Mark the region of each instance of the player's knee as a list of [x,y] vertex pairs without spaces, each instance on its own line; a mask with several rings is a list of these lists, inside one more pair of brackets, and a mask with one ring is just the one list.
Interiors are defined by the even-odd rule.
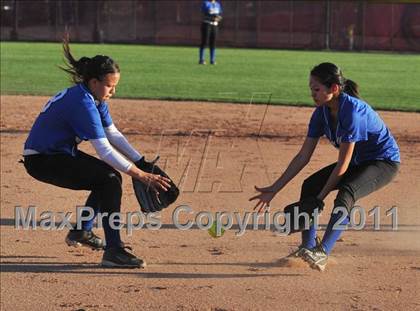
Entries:
[[[334,206],[331,212],[331,215],[335,215],[338,214],[340,216],[344,215],[342,214],[347,214],[348,216],[350,210],[346,205],[345,207],[345,202],[338,202],[338,204],[334,204]],[[343,210],[344,207],[347,211]],[[337,202],[337,199],[336,201],[333,202]]]
[[346,185],[345,185],[341,187],[340,188],[338,194],[335,200],[334,201],[334,209],[335,209],[339,207],[345,207],[349,213],[350,213],[355,203],[354,192],[352,188]]

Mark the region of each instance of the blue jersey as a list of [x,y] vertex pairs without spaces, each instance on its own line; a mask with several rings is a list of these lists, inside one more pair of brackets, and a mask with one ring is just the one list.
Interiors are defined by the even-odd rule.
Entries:
[[362,162],[372,160],[388,160],[396,162],[400,162],[400,155],[399,148],[393,136],[383,121],[379,116],[368,104],[361,100],[344,93],[339,96],[339,106],[336,129],[334,131],[330,114],[329,108],[326,106],[317,107],[313,113],[310,122],[307,136],[317,138],[325,135],[334,146],[338,148],[341,142],[354,142],[355,146],[351,164],[356,165]]
[[212,16],[217,16],[222,14],[222,8],[219,2],[217,1],[214,2],[210,1],[203,1],[202,7],[202,11],[205,15]]
[[49,100],[37,118],[25,143],[24,150],[31,150],[43,154],[66,154],[75,155],[77,148],[77,144],[84,140],[97,139],[106,137],[104,128],[113,124],[106,102],[97,104],[86,86],[82,84],[78,84],[70,88],[64,90]]

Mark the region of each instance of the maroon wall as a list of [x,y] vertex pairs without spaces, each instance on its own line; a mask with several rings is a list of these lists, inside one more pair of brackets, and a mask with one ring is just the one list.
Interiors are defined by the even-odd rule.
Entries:
[[[420,3],[382,3],[362,1],[290,1],[226,0],[221,2],[224,10],[218,41],[219,46],[302,49],[375,50],[408,51],[420,51]],[[201,16],[200,10],[201,0],[142,1],[128,0],[97,1],[91,0],[1,0],[1,40],[12,40],[58,41],[66,29],[70,30],[73,41],[90,42],[114,42],[154,44],[198,45]]]

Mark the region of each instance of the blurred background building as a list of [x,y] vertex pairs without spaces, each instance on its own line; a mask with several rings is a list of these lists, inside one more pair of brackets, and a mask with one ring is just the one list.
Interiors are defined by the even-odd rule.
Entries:
[[[296,1],[222,0],[224,15],[218,40],[218,46],[261,48],[362,50],[414,51],[420,51],[420,4],[415,1],[396,2],[360,1]],[[69,29],[72,42],[97,42],[172,45],[198,45],[200,38],[201,0],[95,0],[1,0],[1,40],[26,41],[60,41],[65,31]]]

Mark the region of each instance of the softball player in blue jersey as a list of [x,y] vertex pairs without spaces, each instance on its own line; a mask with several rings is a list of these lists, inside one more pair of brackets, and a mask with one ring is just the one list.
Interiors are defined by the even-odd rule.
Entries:
[[203,2],[201,9],[203,16],[203,20],[201,24],[201,42],[199,50],[199,64],[206,64],[204,55],[205,51],[205,47],[209,42],[210,54],[210,64],[216,64],[216,51],[215,47],[218,30],[218,25],[222,18],[222,9],[221,5],[218,1],[214,0],[207,0]]
[[[93,58],[83,57],[78,60],[74,59],[70,51],[68,40],[63,43],[64,55],[67,61],[67,68],[61,68],[73,78],[74,86],[60,92],[48,101],[35,121],[24,146],[24,164],[28,173],[37,180],[60,187],[76,190],[91,190],[85,205],[92,208],[95,216],[99,212],[104,213],[103,222],[106,243],[92,232],[94,217],[88,221],[84,221],[80,230],[71,230],[66,237],[67,244],[88,246],[93,249],[105,249],[102,260],[102,265],[108,267],[145,267],[145,262],[127,251],[120,237],[120,221],[119,216],[122,193],[122,177],[120,171],[151,185],[157,191],[166,191],[169,185],[167,178],[141,171],[132,163],[141,159],[142,155],[131,146],[127,140],[115,126],[110,115],[106,101],[113,96],[120,78],[120,68],[109,56],[97,55]],[[78,150],[77,146],[82,141],[89,141],[96,151],[100,159]],[[85,210],[81,216],[90,216]]]
[[[309,86],[316,106],[309,123],[307,136],[299,152],[290,163],[284,173],[270,186],[262,188],[256,187],[259,194],[249,200],[258,200],[255,208],[263,209],[267,207],[274,196],[288,184],[306,165],[310,160],[320,137],[325,135],[338,151],[338,160],[307,178],[302,185],[300,201],[300,208],[307,211],[322,210],[324,206],[323,199],[333,190],[339,190],[334,202],[334,207],[322,241],[316,239],[316,229],[314,225],[310,225],[309,230],[302,230],[302,244],[288,257],[300,257],[309,263],[311,267],[323,271],[326,266],[328,257],[335,243],[342,233],[342,226],[333,226],[342,218],[341,225],[349,224],[349,214],[357,200],[375,191],[389,183],[396,175],[399,169],[400,159],[399,147],[387,127],[377,113],[365,102],[359,99],[358,88],[356,83],[343,77],[341,70],[335,65],[331,63],[321,63],[313,68],[310,74]],[[345,207],[346,213],[340,208]]]

